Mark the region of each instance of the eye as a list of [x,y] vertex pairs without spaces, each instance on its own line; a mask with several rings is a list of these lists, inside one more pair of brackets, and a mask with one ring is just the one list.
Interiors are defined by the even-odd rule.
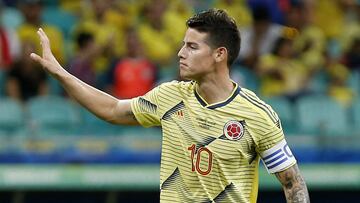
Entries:
[[197,46],[193,45],[189,45],[190,49],[195,49],[193,50],[197,49]]

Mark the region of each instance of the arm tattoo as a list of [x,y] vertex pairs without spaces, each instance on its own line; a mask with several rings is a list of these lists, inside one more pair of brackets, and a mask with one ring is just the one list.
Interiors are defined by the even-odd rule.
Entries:
[[281,183],[283,187],[287,201],[287,203],[308,203],[311,201],[310,200],[307,188],[304,180],[301,175],[297,165],[295,165],[290,168],[284,171],[277,173],[276,172],[276,176]]

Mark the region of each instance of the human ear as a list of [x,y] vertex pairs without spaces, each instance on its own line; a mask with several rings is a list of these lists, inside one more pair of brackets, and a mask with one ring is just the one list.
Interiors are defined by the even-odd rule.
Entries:
[[227,49],[224,47],[220,47],[216,49],[214,53],[214,57],[216,62],[220,62],[226,59],[227,53]]

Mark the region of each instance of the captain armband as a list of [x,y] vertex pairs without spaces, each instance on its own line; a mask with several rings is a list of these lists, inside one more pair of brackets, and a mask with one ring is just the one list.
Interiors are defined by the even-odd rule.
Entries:
[[266,168],[269,173],[274,173],[282,171],[296,163],[296,160],[287,144],[285,139],[271,148],[265,151],[264,151],[260,154],[263,162]]

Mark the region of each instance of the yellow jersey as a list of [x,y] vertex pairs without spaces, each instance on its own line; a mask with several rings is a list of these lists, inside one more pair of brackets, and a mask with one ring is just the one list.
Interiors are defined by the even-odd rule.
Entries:
[[233,93],[224,101],[210,105],[197,93],[197,83],[193,81],[187,82],[173,81],[160,85],[143,96],[132,99],[131,106],[133,113],[140,124],[145,127],[156,126],[161,126],[163,135],[160,177],[160,202],[187,202],[191,203],[198,202],[235,202],[239,203],[256,202],[258,186],[258,167],[261,156],[269,172],[273,173],[289,167],[296,162],[286,144],[279,118],[269,105],[260,100],[256,95],[249,90],[239,87],[235,82]]

